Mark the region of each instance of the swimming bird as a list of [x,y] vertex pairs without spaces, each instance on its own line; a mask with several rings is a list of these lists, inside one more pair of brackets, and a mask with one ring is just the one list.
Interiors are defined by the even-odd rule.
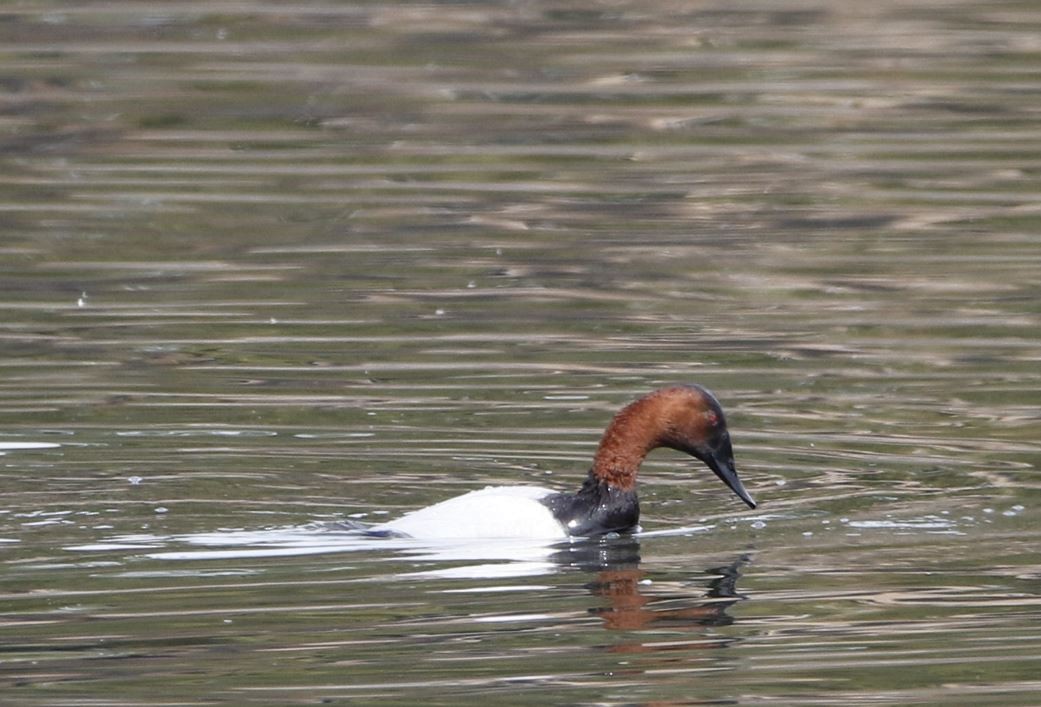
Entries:
[[629,404],[616,414],[603,434],[586,480],[576,493],[564,493],[537,486],[497,486],[474,491],[408,513],[398,519],[367,528],[369,533],[426,539],[455,538],[511,538],[562,539],[628,532],[636,529],[640,517],[635,478],[647,453],[662,446],[697,457],[751,509],[757,507],[736,473],[730,437],[722,408],[713,394],[697,384],[661,388]]

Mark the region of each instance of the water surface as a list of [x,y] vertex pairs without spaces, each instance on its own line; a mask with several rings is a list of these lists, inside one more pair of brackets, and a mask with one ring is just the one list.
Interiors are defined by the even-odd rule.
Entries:
[[[1038,111],[1041,13],[1031,1],[886,0],[864,5],[824,2],[652,3],[303,3],[21,3],[0,13],[0,684],[12,705],[424,703],[1035,704],[1041,652],[1038,546],[1041,311]],[[651,456],[641,475],[642,536],[548,547],[509,543],[478,547],[364,540],[336,528],[337,520],[376,521],[490,483],[533,483],[569,489],[582,480],[601,430],[618,407],[658,385],[697,381],[716,391],[728,413],[741,477],[762,506],[750,512],[695,462],[665,450]]]

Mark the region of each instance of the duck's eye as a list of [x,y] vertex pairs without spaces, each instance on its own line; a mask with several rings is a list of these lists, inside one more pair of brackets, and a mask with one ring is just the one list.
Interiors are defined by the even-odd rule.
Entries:
[[706,419],[708,424],[712,427],[716,427],[718,423],[718,417],[715,412],[710,411],[706,413]]

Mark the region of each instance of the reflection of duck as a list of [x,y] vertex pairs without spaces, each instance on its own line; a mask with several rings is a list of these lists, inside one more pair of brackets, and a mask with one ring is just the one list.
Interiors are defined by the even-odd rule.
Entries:
[[564,539],[570,536],[593,536],[634,530],[640,517],[635,480],[643,459],[653,448],[666,447],[684,452],[702,461],[751,508],[757,506],[736,474],[731,444],[723,411],[713,394],[698,385],[662,388],[626,406],[613,418],[602,438],[587,478],[576,494],[561,493],[546,488],[525,486],[487,487],[409,513],[399,519],[367,528],[367,532],[425,539],[514,537]]
[[744,597],[737,593],[736,584],[742,566],[750,561],[749,555],[742,555],[729,565],[708,571],[717,575],[710,583],[703,600],[694,605],[677,608],[655,608],[656,604],[665,603],[672,607],[677,600],[691,600],[686,596],[651,596],[641,592],[641,582],[645,574],[637,565],[621,566],[600,571],[596,582],[590,585],[593,593],[608,599],[608,606],[589,610],[594,614],[602,618],[606,628],[620,630],[642,629],[652,624],[679,628],[695,626],[726,626],[734,621],[725,611]]

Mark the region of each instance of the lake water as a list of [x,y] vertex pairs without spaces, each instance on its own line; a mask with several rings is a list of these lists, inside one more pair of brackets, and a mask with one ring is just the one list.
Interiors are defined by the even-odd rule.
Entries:
[[[385,703],[1035,705],[1041,690],[1041,6],[1032,0],[623,2],[53,3],[29,0],[0,10],[0,702],[15,705],[152,705]],[[604,425],[621,405],[658,386],[687,382],[710,386],[727,409],[739,472],[761,508],[750,512],[697,463],[671,451],[655,451],[641,472],[642,536],[552,547],[359,539],[335,526],[344,519],[378,520],[492,483],[578,487]]]

